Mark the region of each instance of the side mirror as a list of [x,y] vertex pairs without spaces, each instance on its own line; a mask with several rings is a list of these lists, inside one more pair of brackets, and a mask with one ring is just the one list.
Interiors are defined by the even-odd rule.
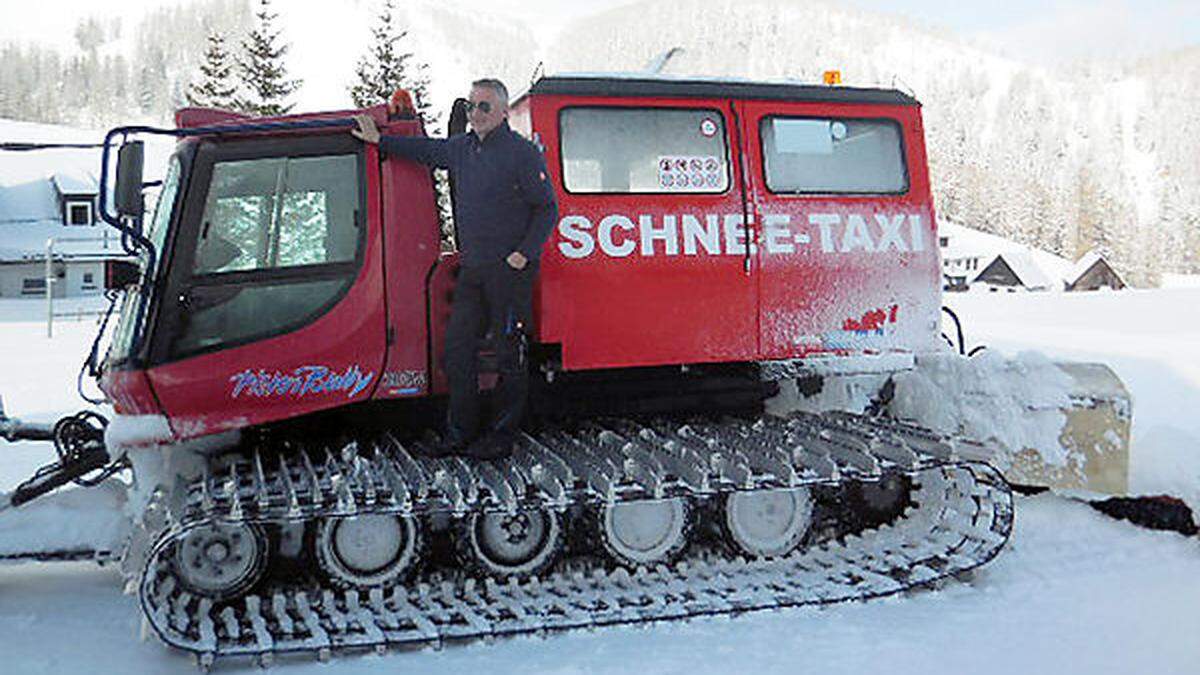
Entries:
[[118,156],[116,180],[115,206],[119,215],[137,218],[142,216],[144,206],[142,192],[144,157],[144,141],[131,141],[123,143],[119,150]]
[[105,260],[105,290],[121,290],[138,282],[141,274],[139,265],[134,261],[115,259]]

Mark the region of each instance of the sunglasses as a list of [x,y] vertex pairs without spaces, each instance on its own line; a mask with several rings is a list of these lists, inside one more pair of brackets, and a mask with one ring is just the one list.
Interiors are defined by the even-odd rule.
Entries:
[[465,106],[466,111],[469,113],[476,109],[485,114],[490,113],[493,109],[493,105],[486,101],[472,102],[468,101]]

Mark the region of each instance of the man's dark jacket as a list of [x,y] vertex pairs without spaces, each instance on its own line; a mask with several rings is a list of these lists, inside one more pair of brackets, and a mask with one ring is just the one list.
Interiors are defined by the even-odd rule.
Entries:
[[443,139],[416,137],[383,136],[378,144],[384,154],[402,156],[424,164],[449,169],[454,181],[455,217],[463,266],[474,267],[502,261],[513,251],[520,251],[531,263],[538,262],[543,245],[557,221],[557,206],[542,154],[536,146],[513,131],[505,121],[481,141],[473,131]]

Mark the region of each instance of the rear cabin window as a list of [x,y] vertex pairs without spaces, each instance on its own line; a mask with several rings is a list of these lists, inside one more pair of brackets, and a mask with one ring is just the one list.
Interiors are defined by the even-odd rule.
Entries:
[[774,193],[820,193],[873,194],[904,193],[908,188],[908,179],[904,159],[901,130],[897,122],[889,120],[797,118],[776,116],[763,119],[760,128],[767,186]]
[[723,117],[717,111],[697,109],[646,109],[586,107],[564,109],[559,117],[564,183],[566,190],[574,193],[721,193],[729,187],[728,155]]

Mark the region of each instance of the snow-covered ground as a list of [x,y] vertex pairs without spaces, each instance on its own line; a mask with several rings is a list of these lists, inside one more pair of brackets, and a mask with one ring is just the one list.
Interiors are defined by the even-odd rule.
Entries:
[[[290,673],[426,672],[553,673],[674,673],[787,672],[855,673],[884,670],[891,673],[1195,673],[1200,667],[1200,540],[1150,531],[1108,519],[1084,505],[1058,496],[1018,498],[1015,532],[1008,549],[969,583],[865,604],[771,612],[635,628],[626,627],[402,653],[344,657],[325,665],[308,660],[276,662],[275,669]],[[1200,360],[1193,351],[1200,340],[1199,288],[1090,294],[971,294],[947,296],[947,302],[963,317],[969,341],[1008,351],[1035,348],[1055,357],[1109,362],[1129,387],[1135,399],[1133,457],[1135,490],[1194,494],[1200,481]],[[135,673],[190,672],[189,660],[152,641],[138,641],[139,620],[135,597],[122,595],[116,570],[74,563],[0,567],[0,670],[6,673],[112,672]],[[0,304],[0,387],[10,414],[43,420],[78,408],[73,381],[94,326],[90,321],[56,324],[55,338],[47,341],[38,303]],[[47,446],[4,446],[0,489],[9,489],[49,456]]]

